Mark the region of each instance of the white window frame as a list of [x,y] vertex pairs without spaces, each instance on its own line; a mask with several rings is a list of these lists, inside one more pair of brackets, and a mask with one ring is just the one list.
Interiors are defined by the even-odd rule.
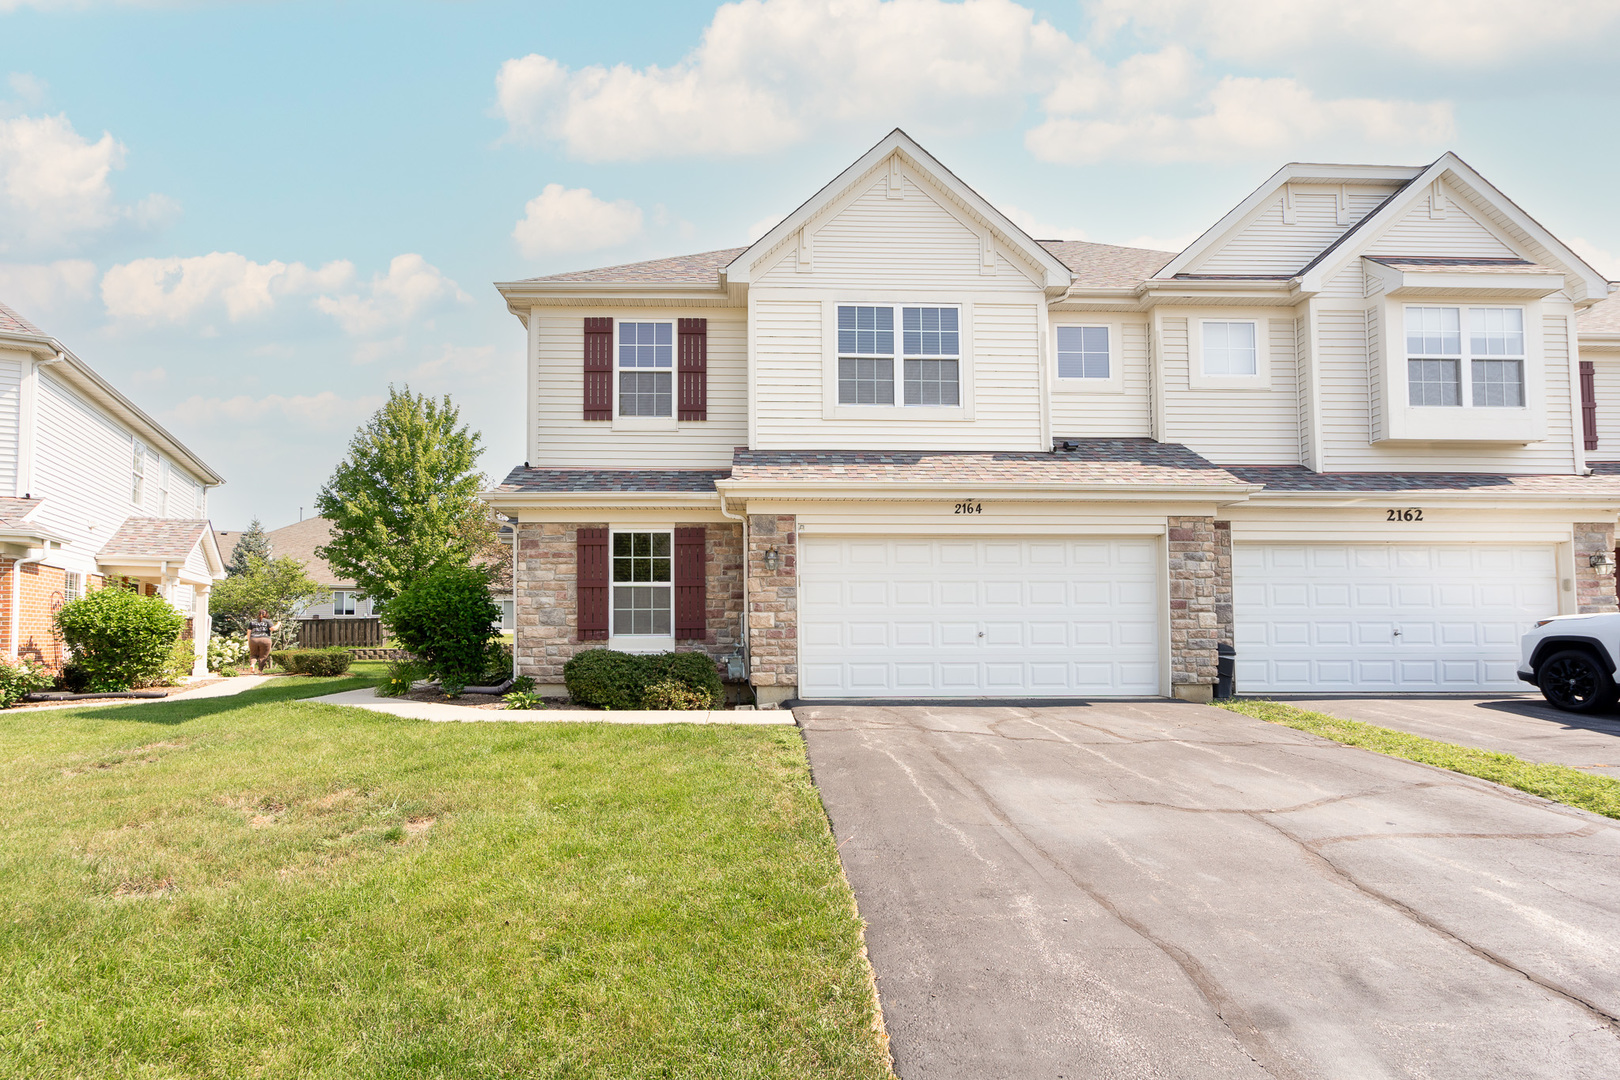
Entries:
[[[672,317],[648,315],[636,317],[615,318],[612,347],[612,429],[623,431],[678,431],[679,399],[679,331],[678,320]],[[620,327],[626,323],[665,323],[671,327],[671,365],[668,370],[671,377],[671,414],[667,417],[625,416],[620,415]],[[664,369],[636,369],[661,371]]]
[[[1257,390],[1270,389],[1270,327],[1268,313],[1248,311],[1233,311],[1192,317],[1188,319],[1189,388],[1204,390]],[[1254,325],[1256,346],[1256,371],[1252,374],[1229,375],[1223,374],[1206,374],[1204,370],[1204,343],[1206,323],[1250,323]]]
[[132,444],[132,456],[131,463],[132,471],[131,494],[131,502],[134,506],[144,508],[146,460],[146,449],[139,439],[133,439]]
[[[1408,349],[1407,320],[1410,311],[1417,309],[1455,309],[1459,318],[1459,404],[1454,406],[1415,405],[1411,403],[1409,382],[1403,381],[1399,389],[1406,407],[1424,412],[1450,412],[1465,410],[1508,416],[1531,408],[1530,362],[1531,356],[1531,336],[1530,309],[1524,304],[1481,302],[1431,302],[1427,303],[1405,303],[1400,306],[1399,340],[1402,372],[1408,370],[1412,357]],[[1517,310],[1520,314],[1523,337],[1523,351],[1516,356],[1472,355],[1471,312],[1486,309]],[[1518,406],[1474,405],[1472,366],[1476,360],[1517,360],[1520,366],[1521,384],[1521,402]]]
[[[344,589],[333,589],[332,594],[332,605],[334,617],[347,617],[359,615],[360,599],[356,590]],[[339,597],[345,598],[351,610],[345,611],[340,610]]]
[[78,572],[64,571],[63,600],[64,604],[84,597],[84,575]]
[[[1051,384],[1053,391],[1061,393],[1099,393],[1120,394],[1124,392],[1121,323],[1103,320],[1062,317],[1054,319],[1050,329],[1049,350],[1052,377]],[[1106,378],[1079,378],[1062,376],[1059,365],[1059,332],[1060,328],[1099,328],[1107,331],[1109,374]]]
[[[675,647],[675,618],[674,592],[675,562],[674,525],[670,523],[635,523],[637,524],[610,525],[607,552],[608,586],[607,611],[609,627],[608,647],[613,650],[634,653],[656,653],[673,651]],[[613,579],[613,564],[616,535],[631,533],[647,533],[664,534],[669,537],[670,553],[670,579],[668,583],[670,606],[670,631],[669,635],[649,634],[619,634],[614,630],[615,596],[619,585]],[[626,583],[630,586],[650,583]]]
[[171,517],[172,467],[166,459],[159,459],[159,516],[165,518]]
[[[822,301],[823,379],[823,420],[842,420],[928,422],[971,421],[974,417],[973,303],[970,297],[932,292],[837,293]],[[889,307],[894,311],[895,339],[894,366],[895,400],[894,405],[844,404],[839,402],[838,308],[842,306]],[[904,405],[905,355],[903,336],[903,309],[908,307],[955,308],[958,314],[957,388],[959,405],[952,406]],[[913,359],[952,359],[948,357],[913,357]]]

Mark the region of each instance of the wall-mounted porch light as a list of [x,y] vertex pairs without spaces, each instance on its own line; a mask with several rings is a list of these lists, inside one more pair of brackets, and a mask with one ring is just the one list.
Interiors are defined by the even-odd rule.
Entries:
[[1602,570],[1610,568],[1612,560],[1610,554],[1605,552],[1592,553],[1588,561],[1591,568]]
[[780,563],[780,558],[778,550],[774,547],[766,550],[763,555],[762,560],[766,570],[773,573],[777,571]]

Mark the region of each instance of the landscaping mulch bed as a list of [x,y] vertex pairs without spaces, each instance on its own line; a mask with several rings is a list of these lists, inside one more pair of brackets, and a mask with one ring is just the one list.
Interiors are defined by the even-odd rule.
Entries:
[[12,709],[25,709],[77,704],[91,705],[101,702],[112,704],[144,700],[160,700],[153,695],[164,697],[225,681],[221,678],[209,678],[172,686],[156,686],[133,691],[126,695],[88,697],[75,700],[71,698],[65,699],[26,700],[13,704]]
[[466,693],[456,698],[449,697],[436,688],[414,690],[402,696],[403,700],[454,705],[464,707],[484,709],[505,709],[505,702],[500,696],[492,695]]

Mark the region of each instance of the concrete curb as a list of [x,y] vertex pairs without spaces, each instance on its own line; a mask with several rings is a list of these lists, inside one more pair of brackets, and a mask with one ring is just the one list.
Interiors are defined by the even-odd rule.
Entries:
[[407,701],[377,697],[373,688],[365,688],[306,700],[314,703],[363,708],[402,717],[440,722],[595,723],[646,725],[675,724],[760,725],[793,725],[795,721],[793,713],[787,710],[755,710],[751,711],[701,710],[678,711],[670,710],[603,711],[579,709],[517,710],[491,710],[442,703]]

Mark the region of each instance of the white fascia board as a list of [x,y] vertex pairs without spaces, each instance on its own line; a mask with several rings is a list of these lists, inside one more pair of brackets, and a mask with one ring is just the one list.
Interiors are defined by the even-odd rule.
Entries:
[[23,529],[0,530],[0,543],[23,543],[32,547],[44,544],[53,544],[59,547],[69,546],[71,541],[60,534],[44,528],[31,527]]
[[984,220],[1005,244],[1020,251],[1031,264],[1045,271],[1044,289],[1066,289],[1073,278],[1070,269],[980,195],[951,172],[898,127],[734,259],[723,271],[727,283],[749,283],[755,265],[760,259],[784,243],[859,180],[897,150],[911,166]]
[[227,576],[225,565],[225,561],[219,548],[211,520],[204,530],[199,542],[202,546],[206,561],[210,569],[210,574],[213,579],[220,580]]
[[852,482],[782,482],[725,480],[715,482],[723,497],[737,500],[904,502],[952,500],[970,491],[975,498],[993,497],[1020,502],[1196,502],[1226,505],[1245,501],[1263,485],[1243,484],[1202,484],[1148,485],[951,481],[899,483],[884,481]]
[[1391,297],[1419,297],[1458,294],[1478,294],[1509,298],[1540,299],[1565,288],[1565,274],[1529,271],[1521,273],[1473,273],[1463,268],[1427,269],[1416,270],[1391,267],[1370,259],[1364,259],[1364,269],[1381,280],[1384,294]]
[[533,307],[570,306],[682,306],[715,307],[741,306],[737,290],[715,284],[697,283],[534,282],[518,281],[495,283],[510,312],[526,325],[529,311]]
[[[1610,288],[1607,279],[1452,152],[1448,151],[1399,192],[1347,233],[1335,251],[1306,270],[1302,279],[1302,288],[1308,292],[1319,292],[1326,281],[1363,252],[1385,229],[1400,219],[1416,200],[1426,196],[1431,185],[1450,176],[1482,196],[1526,237],[1549,252],[1562,268],[1581,281],[1584,296],[1606,297]],[[1419,257],[1423,252],[1408,252]]]
[[0,332],[0,347],[15,348],[47,360],[56,357],[60,347],[50,338],[36,335],[7,332]]
[[56,342],[60,358],[44,368],[58,376],[132,428],[146,441],[163,451],[196,476],[207,486],[218,486],[227,482],[193,452],[80,359]]
[[496,509],[551,508],[612,509],[689,508],[700,509],[719,506],[720,496],[717,492],[582,492],[576,491],[551,493],[484,491],[477,496]]
[[1165,279],[1184,272],[1206,254],[1230,233],[1271,202],[1285,185],[1298,177],[1320,180],[1407,182],[1424,171],[1421,167],[1299,163],[1291,163],[1281,168],[1159,271],[1153,279]]

